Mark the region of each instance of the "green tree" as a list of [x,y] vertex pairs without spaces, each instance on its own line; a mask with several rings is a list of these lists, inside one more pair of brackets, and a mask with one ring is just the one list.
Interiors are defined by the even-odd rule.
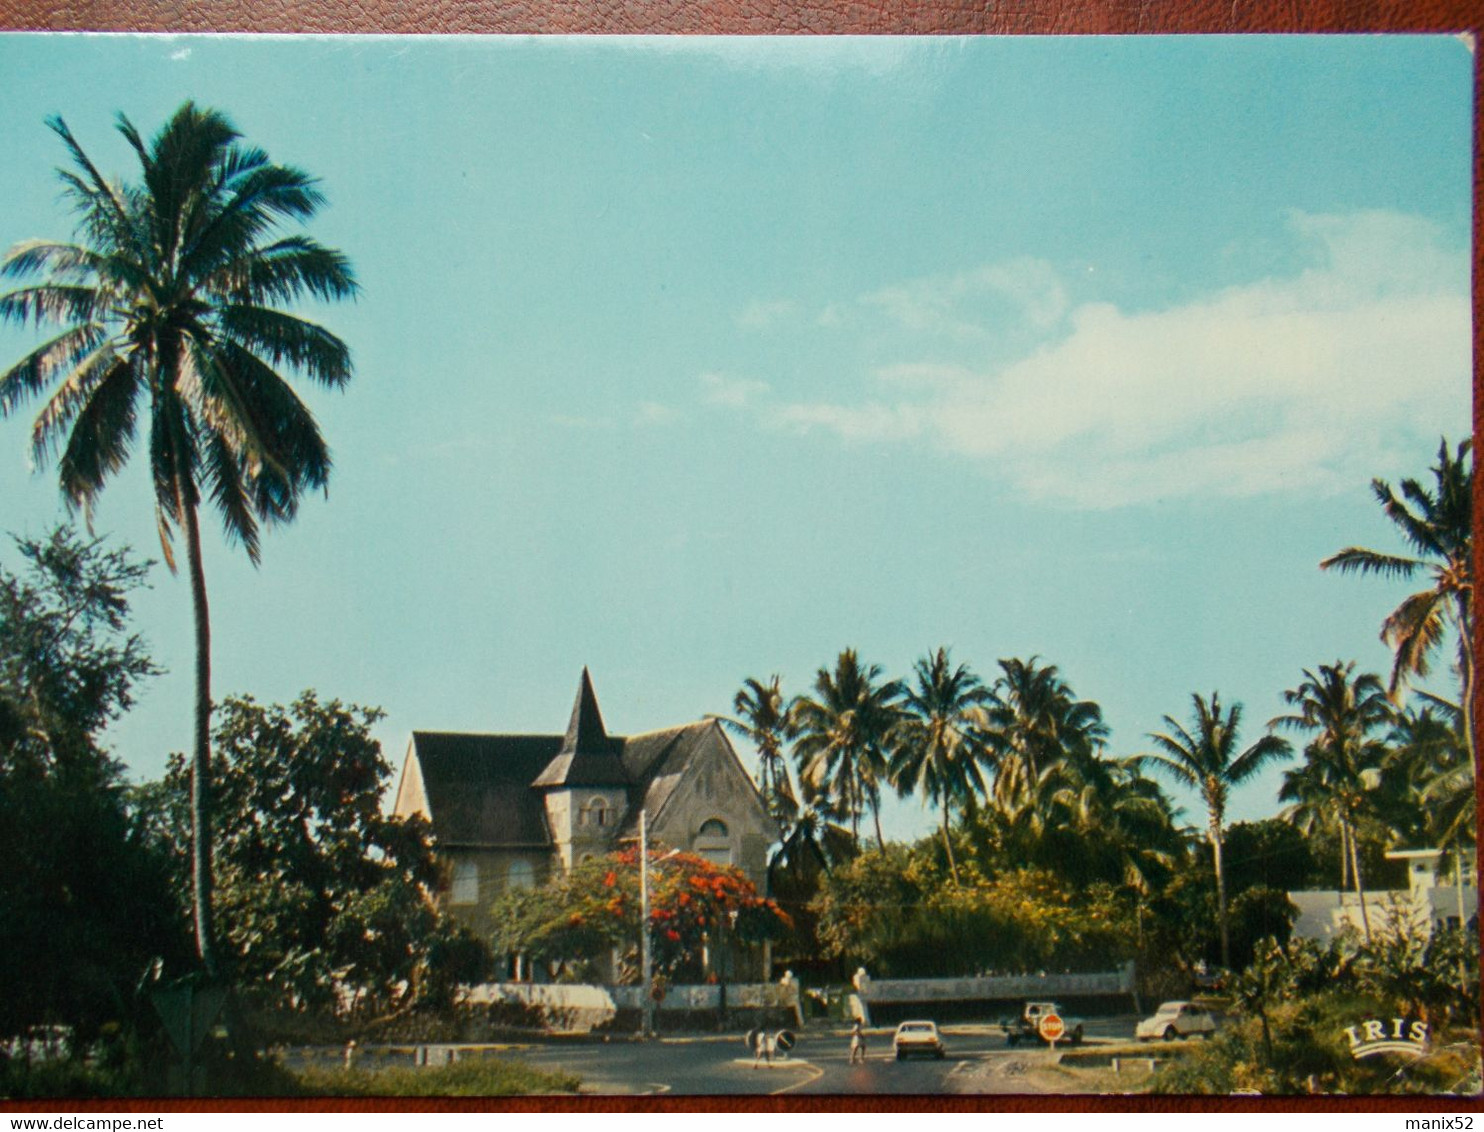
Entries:
[[1229,895],[1235,896],[1250,888],[1268,888],[1283,892],[1296,891],[1311,887],[1315,876],[1316,864],[1309,840],[1293,823],[1277,818],[1233,823],[1224,833],[1225,863]]
[[1097,703],[1077,700],[1055,665],[1041,665],[1034,656],[1028,660],[1008,659],[1000,660],[1001,675],[993,685],[987,734],[998,765],[992,790],[997,804],[1008,811],[1029,803],[1044,772],[1068,756],[1092,754],[1101,747],[1108,734]]
[[1213,857],[1213,868],[1217,891],[1217,915],[1223,967],[1230,967],[1231,957],[1223,850],[1223,834],[1228,793],[1274,760],[1291,755],[1287,741],[1270,733],[1239,752],[1238,743],[1242,707],[1236,703],[1223,715],[1219,695],[1214,692],[1208,701],[1198,693],[1193,695],[1192,727],[1188,730],[1169,716],[1163,717],[1168,730],[1150,735],[1158,750],[1136,757],[1134,761],[1164,772],[1176,781],[1199,792],[1208,816],[1207,834]]
[[716,717],[726,728],[754,745],[759,756],[759,785],[768,813],[785,830],[798,814],[798,803],[789,774],[784,748],[795,732],[793,703],[783,695],[780,676],[774,674],[766,684],[754,678],[747,678],[733,700],[734,717]]
[[123,115],[117,126],[139,160],[140,180],[120,185],[105,179],[60,117],[49,121],[73,161],[59,176],[78,219],[75,243],[32,239],[0,258],[0,275],[36,280],[0,296],[0,320],[62,329],[0,375],[0,415],[8,416],[29,398],[50,392],[33,428],[33,452],[39,464],[55,458],[64,498],[90,515],[97,496],[130,455],[142,417],[148,418],[147,445],[162,549],[173,571],[173,534],[184,531],[196,636],[192,816],[195,928],[199,958],[209,973],[216,967],[211,918],[210,747],[210,623],[198,518],[204,492],[221,515],[228,538],[258,561],[260,525],[291,521],[303,491],[326,487],[331,461],[315,420],[278,371],[284,366],[328,387],[342,387],[352,376],[349,350],[334,334],[279,307],[306,295],[325,300],[352,297],[358,289],[346,257],[299,234],[277,236],[284,223],[310,220],[324,200],[313,179],[245,144],[226,117],[187,102],[148,144]]
[[1170,802],[1156,782],[1142,775],[1135,765],[1091,755],[1078,755],[1053,767],[1048,784],[1050,798],[1034,807],[1049,814],[1038,863],[1077,883],[1103,882],[1123,886],[1144,900],[1169,877],[1183,850]]
[[[369,729],[383,716],[379,710],[320,699],[307,691],[288,707],[260,704],[249,697],[230,697],[221,704],[215,738],[219,759],[212,792],[217,814],[215,851],[224,951],[242,984],[263,989],[276,1007],[340,1008],[349,994],[352,1009],[378,1010],[444,998],[456,982],[477,979],[489,961],[463,932],[437,910],[430,896],[441,876],[425,821],[385,816],[380,801],[393,771]],[[165,780],[164,803],[178,811],[188,805],[189,771],[177,755]],[[156,830],[175,828],[167,814]]]
[[[505,891],[493,905],[496,950],[527,955],[533,959],[575,966],[584,977],[590,977],[590,969],[616,949],[620,954],[624,981],[638,981],[641,906],[638,850],[631,849],[584,861],[539,889]],[[746,945],[780,938],[792,925],[775,901],[762,897],[739,868],[717,865],[693,854],[651,850],[649,866],[650,931],[654,970],[665,978],[700,977],[702,950],[717,942],[721,933]]]
[[889,768],[889,778],[903,796],[918,791],[940,810],[942,838],[953,885],[960,883],[950,832],[953,806],[985,791],[985,781],[980,768],[985,756],[984,731],[988,721],[984,705],[989,701],[989,691],[967,665],[952,666],[947,648],[940,648],[930,656],[919,658],[914,667],[913,681],[906,686],[902,703],[905,714],[890,736],[893,750]]
[[1280,799],[1296,798],[1306,805],[1317,806],[1332,815],[1339,831],[1342,857],[1348,856],[1351,876],[1360,905],[1366,937],[1371,933],[1357,840],[1360,824],[1376,813],[1375,792],[1379,784],[1387,746],[1374,734],[1392,723],[1393,712],[1380,678],[1372,673],[1354,674],[1355,662],[1320,665],[1317,673],[1306,669],[1300,686],[1283,692],[1284,701],[1296,711],[1273,718],[1268,726],[1316,733],[1305,749],[1306,769]]
[[834,671],[818,669],[813,697],[799,698],[794,711],[798,733],[793,748],[806,803],[826,798],[835,813],[851,822],[853,840],[859,845],[859,819],[869,807],[875,820],[878,845],[885,845],[879,819],[880,787],[887,778],[889,737],[901,717],[901,684],[883,680],[880,665],[862,665],[854,649],[845,649],[838,658]]
[[1456,703],[1421,691],[1422,708],[1410,707],[1398,715],[1388,739],[1388,752],[1381,772],[1385,788],[1379,800],[1386,808],[1386,822],[1411,844],[1428,843],[1445,849],[1468,850],[1476,843],[1477,811],[1473,771],[1467,760],[1463,736],[1463,714]]
[[[1474,704],[1475,677],[1472,607],[1472,441],[1461,441],[1452,453],[1445,437],[1440,443],[1437,464],[1431,469],[1434,482],[1431,490],[1412,477],[1400,482],[1400,497],[1385,480],[1373,479],[1372,490],[1388,518],[1399,528],[1413,555],[1397,555],[1351,545],[1321,562],[1320,568],[1403,579],[1426,575],[1429,585],[1407,597],[1383,622],[1381,638],[1396,654],[1389,687],[1394,696],[1409,679],[1428,675],[1431,657],[1451,626],[1456,636],[1456,660],[1465,706]],[[1471,713],[1466,711],[1461,720],[1469,773],[1473,772],[1476,752]]]
[[106,729],[130,708],[139,685],[157,672],[141,639],[129,629],[131,597],[146,581],[148,564],[60,527],[45,540],[15,540],[24,567],[16,574],[0,565],[0,910],[0,947],[14,973],[0,997],[0,1035],[15,1035],[36,1024],[66,1024],[85,1040],[97,1035],[104,1022],[131,1023],[135,988],[144,970],[157,956],[173,967],[190,955],[188,937],[167,862],[145,844],[128,806],[121,768],[104,745]]

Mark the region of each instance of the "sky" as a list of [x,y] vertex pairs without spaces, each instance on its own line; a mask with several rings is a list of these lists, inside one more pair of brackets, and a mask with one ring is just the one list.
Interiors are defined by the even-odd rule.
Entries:
[[[1462,439],[1472,419],[1469,257],[1472,54],[1455,36],[1087,38],[271,38],[2,35],[0,244],[72,234],[54,170],[66,156],[44,119],[60,113],[106,174],[132,178],[129,150],[111,126],[122,111],[148,136],[186,99],[225,111],[251,143],[320,177],[328,202],[309,232],[351,257],[364,290],[356,303],[303,308],[351,344],[357,376],[343,393],[301,386],[336,460],[328,497],[307,499],[295,524],[268,533],[258,569],[205,520],[215,692],[287,703],[303,689],[387,711],[375,733],[399,770],[412,729],[559,733],[587,665],[611,734],[630,734],[726,712],[744,678],[777,675],[798,694],[848,646],[895,677],[940,645],[991,682],[1002,658],[1038,656],[1105,711],[1113,755],[1140,753],[1166,714],[1185,721],[1195,692],[1245,704],[1244,740],[1255,741],[1307,668],[1344,659],[1387,672],[1378,626],[1407,584],[1320,573],[1317,562],[1347,544],[1403,549],[1369,491],[1371,477],[1425,476],[1442,438]],[[164,668],[109,739],[134,778],[154,778],[190,742],[193,644],[188,584],[159,566],[136,604],[137,624]],[[53,470],[28,464],[33,402],[0,422],[0,529],[37,538],[65,516]],[[94,530],[159,560],[150,487],[138,458],[100,497]],[[1280,767],[1233,794],[1233,819],[1273,815]],[[887,805],[887,836],[918,836],[934,816],[916,798]],[[34,335],[0,327],[0,365],[20,358]],[[1453,697],[1445,660],[1432,687]]]

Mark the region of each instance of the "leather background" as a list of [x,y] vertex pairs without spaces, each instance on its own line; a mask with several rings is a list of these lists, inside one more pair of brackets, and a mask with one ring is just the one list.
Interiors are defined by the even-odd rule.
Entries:
[[299,0],[0,0],[0,30],[139,30],[188,32],[613,33],[722,33],[726,34],[827,33],[1034,33],[1445,31],[1477,27],[1484,7],[1480,0],[996,0],[816,0],[805,3],[763,0],[543,0],[359,0],[349,3]]

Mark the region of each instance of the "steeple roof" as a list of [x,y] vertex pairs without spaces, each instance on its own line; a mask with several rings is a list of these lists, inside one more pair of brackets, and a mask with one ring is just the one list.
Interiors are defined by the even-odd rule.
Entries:
[[623,741],[608,737],[606,733],[588,669],[584,667],[567,730],[558,753],[531,785],[538,788],[624,786],[630,783],[622,762]]

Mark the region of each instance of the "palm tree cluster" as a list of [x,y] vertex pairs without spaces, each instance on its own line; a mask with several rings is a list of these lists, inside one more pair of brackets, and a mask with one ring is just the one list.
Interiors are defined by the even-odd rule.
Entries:
[[779,858],[791,863],[808,853],[825,868],[862,851],[861,820],[870,815],[878,848],[885,845],[879,814],[884,791],[918,797],[938,811],[943,856],[954,885],[961,881],[954,829],[955,817],[973,817],[975,827],[1029,854],[1062,855],[1069,844],[1095,829],[1099,846],[1110,856],[1092,867],[1137,887],[1169,863],[1173,840],[1172,809],[1160,789],[1130,761],[1109,758],[1104,751],[1107,733],[1098,704],[1077,698],[1056,667],[1034,658],[1000,660],[998,678],[987,684],[968,664],[954,663],[949,648],[941,647],[917,659],[908,679],[886,679],[881,665],[863,663],[855,649],[842,650],[833,667],[818,669],[811,694],[787,698],[778,677],[747,680],[723,723],[758,749],[760,787],[769,811],[783,830]]
[[[921,798],[936,810],[946,876],[955,888],[962,882],[964,837],[1017,866],[1048,867],[1073,883],[1113,883],[1143,904],[1169,882],[1201,841],[1208,853],[1221,962],[1229,967],[1232,955],[1226,838],[1230,793],[1296,752],[1280,731],[1303,735],[1302,764],[1286,772],[1279,793],[1282,815],[1319,853],[1336,853],[1339,888],[1356,892],[1366,935],[1371,935],[1365,874],[1386,848],[1429,846],[1472,855],[1476,837],[1474,738],[1468,709],[1473,699],[1470,444],[1451,447],[1441,444],[1431,487],[1407,478],[1397,491],[1378,479],[1372,490],[1415,553],[1410,557],[1352,546],[1325,560],[1321,567],[1401,578],[1425,575],[1431,584],[1406,598],[1383,622],[1381,637],[1396,654],[1389,682],[1342,659],[1310,669],[1281,697],[1287,706],[1252,743],[1241,741],[1243,705],[1195,693],[1185,723],[1166,715],[1147,752],[1116,758],[1106,752],[1109,733],[1098,704],[1077,697],[1056,667],[1035,657],[1002,659],[989,683],[941,647],[917,659],[906,679],[889,679],[850,648],[816,673],[810,693],[790,699],[779,676],[745,682],[726,724],[758,748],[760,787],[783,836],[774,864],[789,874],[821,873],[862,853],[861,822],[869,814],[878,848],[886,848],[879,813],[884,790]],[[1399,702],[1410,683],[1428,674],[1430,659],[1451,633],[1456,635],[1460,703],[1414,688],[1414,703]],[[1174,806],[1147,772],[1162,774],[1200,800],[1206,818],[1202,835],[1178,829]]]

